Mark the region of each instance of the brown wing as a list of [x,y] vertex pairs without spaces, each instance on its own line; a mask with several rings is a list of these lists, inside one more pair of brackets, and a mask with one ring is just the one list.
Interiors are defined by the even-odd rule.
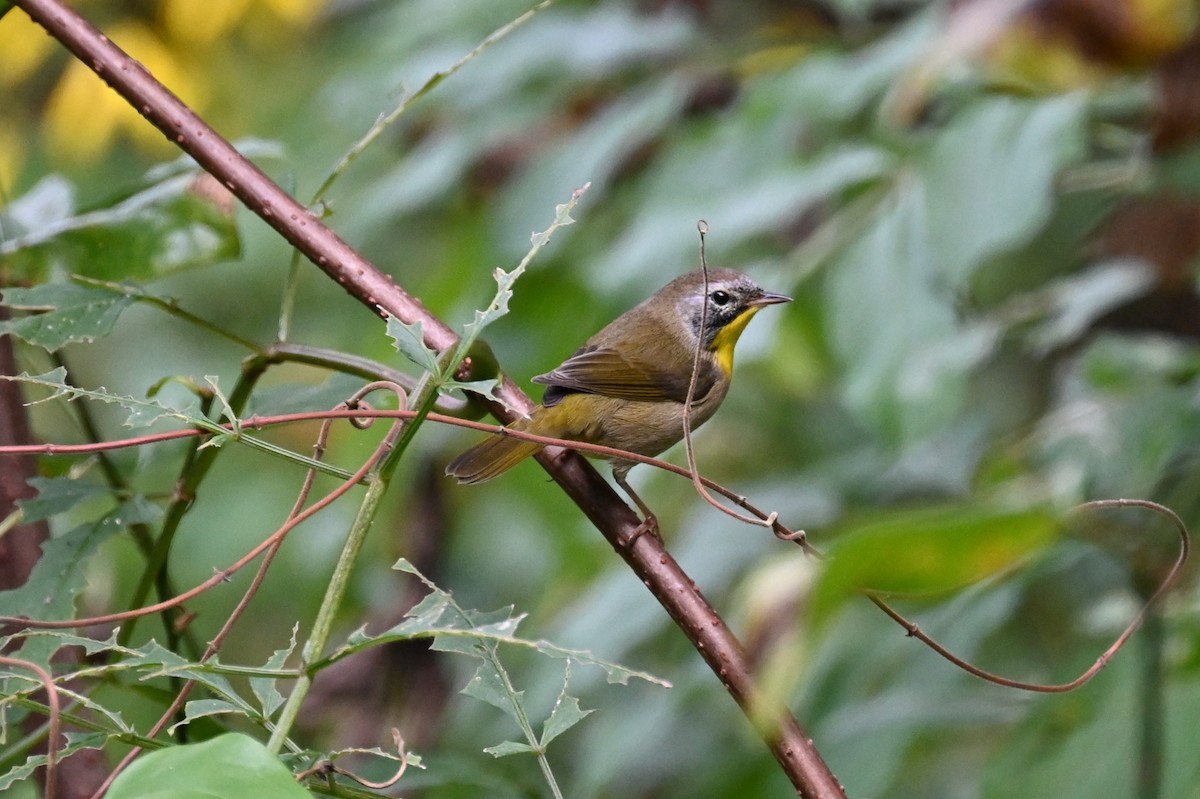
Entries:
[[[668,374],[655,366],[639,360],[632,360],[609,348],[583,348],[553,371],[534,377],[533,382],[548,385],[543,401],[544,406],[554,406],[570,393],[582,392],[629,400],[685,402],[691,374],[677,376]],[[713,380],[710,367],[703,362],[695,393],[695,399],[702,398],[712,386]]]

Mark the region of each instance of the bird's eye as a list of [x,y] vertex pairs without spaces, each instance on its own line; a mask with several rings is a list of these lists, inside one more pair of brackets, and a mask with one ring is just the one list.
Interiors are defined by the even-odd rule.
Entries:
[[723,306],[729,303],[731,299],[731,297],[729,293],[723,290],[716,290],[711,293],[710,296],[714,304],[718,306]]

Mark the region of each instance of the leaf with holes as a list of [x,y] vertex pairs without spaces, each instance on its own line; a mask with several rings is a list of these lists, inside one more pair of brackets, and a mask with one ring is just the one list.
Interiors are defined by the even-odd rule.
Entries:
[[90,342],[109,334],[122,312],[135,301],[132,296],[109,290],[69,283],[54,283],[25,288],[5,288],[0,302],[8,308],[32,313],[0,321],[0,334],[9,333],[49,351],[55,351],[70,343]]

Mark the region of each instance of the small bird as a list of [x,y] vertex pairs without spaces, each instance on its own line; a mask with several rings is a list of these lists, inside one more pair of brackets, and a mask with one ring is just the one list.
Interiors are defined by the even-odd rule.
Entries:
[[[765,305],[789,302],[792,298],[763,290],[746,275],[733,269],[712,269],[706,278],[701,270],[684,274],[595,334],[566,361],[550,372],[534,377],[533,382],[546,385],[542,402],[529,416],[512,422],[507,428],[543,436],[601,445],[653,457],[681,440],[684,435],[684,410],[698,342],[702,350],[690,416],[692,430],[707,422],[725,398],[731,381],[735,344],[751,318]],[[491,480],[540,450],[543,445],[504,435],[494,435],[452,460],[445,472],[467,485]],[[625,481],[634,461],[610,458],[614,479],[642,511],[644,530],[656,530],[654,514]]]

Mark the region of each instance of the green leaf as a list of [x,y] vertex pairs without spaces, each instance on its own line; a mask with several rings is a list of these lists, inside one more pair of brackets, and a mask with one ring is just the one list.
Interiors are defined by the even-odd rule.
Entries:
[[567,663],[562,689],[550,715],[543,724],[543,729],[539,742],[540,746],[544,749],[556,738],[595,711],[582,709],[577,698],[566,694],[570,678],[570,663]]
[[494,746],[483,748],[484,752],[491,755],[496,758],[519,754],[535,753],[537,751],[530,745],[513,741],[506,741]]
[[575,223],[570,214],[590,185],[585,184],[573,192],[571,199],[566,203],[556,205],[555,219],[546,230],[530,234],[531,247],[516,267],[509,272],[497,267],[493,273],[498,289],[487,309],[475,311],[474,320],[464,326],[464,333],[458,349],[455,363],[461,362],[484,329],[495,321],[508,313],[508,305],[513,294],[512,287],[542,248],[548,244],[557,229]]
[[216,657],[204,664],[197,663],[169,650],[153,641],[135,650],[123,661],[123,665],[138,672],[140,679],[146,680],[160,676],[171,676],[194,680],[235,707],[240,713],[253,717],[256,710],[239,695],[225,676],[214,671],[219,662]]
[[[86,566],[90,557],[102,543],[129,526],[158,513],[158,509],[141,498],[125,502],[97,522],[81,525],[42,544],[42,555],[23,586],[0,593],[0,615],[17,616],[53,620],[74,618],[75,599],[86,586]],[[50,656],[58,647],[58,642],[50,637],[27,641],[20,656],[47,666]]]
[[926,595],[955,590],[1010,568],[1055,541],[1062,532],[1058,516],[1044,508],[1014,510],[986,505],[961,505],[894,511],[854,523],[841,533],[827,553],[826,566],[812,598],[812,615],[817,624],[824,621],[849,598],[864,590]]
[[180,269],[234,257],[240,253],[241,246],[234,215],[226,208],[205,196],[206,176],[192,172],[170,177],[135,192],[109,200],[107,204],[81,213],[75,213],[69,191],[66,202],[58,202],[68,213],[14,215],[18,234],[0,244],[0,255],[15,266],[17,273],[29,281],[39,280],[52,268],[103,279],[149,278]]
[[59,174],[51,174],[42,178],[24,194],[14,199],[0,210],[0,220],[4,225],[7,239],[59,225],[72,216],[76,211],[75,187],[69,180]]
[[212,799],[231,797],[252,797],[256,799],[311,799],[311,794],[299,785],[285,766],[260,743],[245,735],[230,733],[202,743],[174,746],[142,755],[115,780],[107,795],[108,799]]
[[28,523],[44,520],[56,514],[79,510],[86,505],[90,508],[94,500],[111,497],[111,490],[103,485],[86,480],[66,477],[45,478],[33,477],[27,483],[38,491],[36,497],[21,500],[17,502],[23,513],[23,522]]
[[875,225],[836,257],[826,287],[832,343],[846,370],[844,391],[846,403],[877,432],[898,443],[920,439],[945,426],[961,407],[965,397],[969,367],[993,352],[1000,331],[997,325],[981,323],[968,328],[960,323],[954,307],[947,303],[931,271],[931,243],[927,228],[923,188],[917,182],[906,182],[884,208]]
[[89,343],[110,333],[118,317],[135,300],[131,296],[108,290],[68,283],[49,283],[27,288],[7,288],[3,290],[2,304],[12,309],[41,312],[0,321],[0,335],[8,333],[49,351],[55,351],[70,343],[83,342]]
[[23,374],[16,376],[0,375],[0,379],[40,386],[54,390],[51,395],[38,401],[46,401],[61,397],[71,400],[80,399],[89,399],[122,406],[129,412],[125,422],[126,426],[133,427],[147,426],[162,418],[173,418],[189,424],[212,424],[198,412],[195,402],[184,409],[176,409],[156,401],[138,399],[131,396],[112,394],[102,387],[97,389],[86,389],[68,385],[66,369],[59,367],[49,372],[38,375]]
[[[251,677],[249,681],[251,689],[261,705],[264,718],[270,718],[283,702],[284,698],[276,687],[277,679],[262,677]],[[291,638],[287,647],[276,650],[264,665],[265,669],[281,669],[297,645],[297,635],[299,627],[298,623],[293,626]]]
[[402,354],[426,372],[435,376],[440,374],[437,354],[424,343],[422,322],[419,320],[409,325],[388,313],[386,324],[387,335],[393,340],[395,348]]
[[922,163],[933,270],[951,286],[964,289],[976,270],[995,254],[1024,244],[1047,223],[1055,207],[1055,182],[1063,169],[1079,161],[1086,152],[1085,133],[1086,96],[1080,93],[1048,99],[1020,100],[1005,96],[984,99],[955,118],[939,136]]
[[486,398],[499,401],[499,399],[494,392],[499,381],[493,378],[484,380],[470,381],[446,381],[438,387],[444,394],[454,390],[476,393]]
[[1041,352],[1046,352],[1077,340],[1104,314],[1121,305],[1144,295],[1150,291],[1156,279],[1155,271],[1147,264],[1136,261],[1118,261],[1098,264],[1075,275],[1050,283],[1041,293],[1051,304],[1050,314],[1030,334],[1030,339]]
[[[83,749],[103,749],[106,744],[116,736],[101,732],[83,733],[66,732],[67,742],[57,750],[56,755],[60,763],[72,754]],[[0,776],[0,792],[11,788],[14,784],[29,778],[37,769],[46,765],[47,759],[45,754],[31,756],[21,763]]]
[[493,277],[497,284],[498,289],[492,301],[486,309],[475,311],[474,320],[464,327],[464,339],[477,337],[486,327],[505,315],[509,312],[509,302],[513,295],[512,287],[523,272],[523,268],[519,267],[508,272],[500,268],[494,270]]
[[184,713],[184,718],[169,727],[167,732],[172,735],[178,727],[188,724],[200,718],[229,714],[243,716],[247,715],[245,707],[220,699],[202,699],[189,701],[185,704]]
[[459,693],[481,700],[498,708],[514,719],[519,720],[517,708],[524,696],[524,691],[509,691],[501,674],[490,661],[486,661],[477,668],[475,673]]
[[489,612],[460,608],[448,594],[422,574],[408,561],[402,558],[392,567],[418,577],[431,591],[411,609],[401,623],[377,635],[369,635],[363,627],[350,635],[345,644],[333,653],[332,659],[345,657],[367,647],[395,641],[435,637],[434,647],[442,651],[451,651],[478,657],[485,655],[484,644],[493,643],[532,649],[544,655],[580,664],[595,666],[605,671],[608,683],[626,685],[632,677],[664,687],[670,687],[670,683],[651,674],[597,658],[588,651],[564,648],[543,640],[532,640],[515,637],[516,630],[524,616],[513,614],[511,607]]

